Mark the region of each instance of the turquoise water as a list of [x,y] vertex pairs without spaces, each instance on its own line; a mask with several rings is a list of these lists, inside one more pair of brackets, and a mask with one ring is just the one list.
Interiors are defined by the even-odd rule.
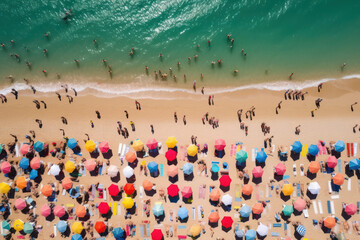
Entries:
[[[240,85],[288,80],[288,75],[294,71],[294,80],[316,80],[326,78],[334,78],[357,73],[360,66],[360,1],[354,0],[345,1],[331,0],[223,0],[219,1],[197,0],[125,0],[121,1],[89,0],[70,1],[60,0],[17,0],[0,2],[0,41],[7,46],[0,50],[0,82],[8,82],[7,76],[12,74],[18,83],[25,77],[34,82],[57,82],[56,72],[61,74],[61,80],[73,83],[93,82],[106,83],[124,83],[135,82],[143,84],[154,83],[154,71],[168,72],[170,66],[177,77],[177,85],[181,87],[191,87],[193,79],[200,81],[200,73],[204,74],[203,85],[222,85],[227,84]],[[112,66],[113,78],[109,77],[108,71],[102,62],[104,58]],[[63,18],[67,9],[71,9],[73,13],[66,22]],[[234,39],[233,49],[229,49],[232,43],[227,39],[226,34],[231,34]],[[223,64],[212,67],[210,63],[222,58]],[[198,54],[197,61],[188,62],[187,58]],[[20,55],[20,61],[9,55],[13,53]],[[136,52],[132,57],[128,54],[133,46]],[[145,75],[144,66],[149,66],[149,76]],[[345,70],[341,72],[341,64],[347,62]],[[25,65],[26,60],[32,64],[31,70]],[[43,68],[49,73],[45,78],[42,72]],[[174,80],[168,79],[168,85],[174,85]],[[74,63],[74,59],[80,60],[79,67]],[[43,34],[47,32],[51,33],[47,39]],[[47,49],[48,55],[44,56],[43,49]],[[234,69],[238,69],[238,75],[233,74]],[[242,55],[241,48],[246,52],[246,56]],[[14,40],[16,44],[11,44],[9,40]],[[160,52],[163,56],[162,62],[159,56]],[[184,73],[188,82],[184,83]],[[176,67],[179,60],[181,68]],[[94,45],[94,38],[98,44]],[[211,40],[210,47],[207,40]]]

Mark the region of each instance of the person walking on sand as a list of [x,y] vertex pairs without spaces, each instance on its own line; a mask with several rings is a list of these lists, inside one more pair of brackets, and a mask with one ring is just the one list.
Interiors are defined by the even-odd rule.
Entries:
[[351,111],[354,111],[353,106],[357,104],[357,102],[356,102],[352,104],[351,105]]
[[186,115],[183,116],[183,122],[185,126],[186,124]]
[[176,124],[178,120],[177,114],[178,113],[174,112],[174,118]]
[[66,125],[68,124],[67,119],[63,116],[61,116],[62,123]]
[[292,76],[295,74],[293,73],[292,72],[289,76],[289,80],[292,80]]
[[311,116],[314,117],[314,112],[318,109],[313,109],[311,112]]
[[204,87],[202,87],[201,92],[204,96]]
[[47,109],[47,103],[46,105],[45,101],[41,101],[41,103],[43,103],[45,109]]
[[101,119],[101,116],[99,111],[97,109],[95,112],[97,116],[98,119]]
[[214,105],[214,95],[212,95],[211,100],[212,105]]
[[61,131],[63,136],[65,136],[65,132],[64,129],[60,129],[60,131]]
[[241,117],[243,109],[239,109],[237,112],[239,122],[241,123],[242,122]]
[[18,139],[16,135],[10,134],[14,139],[14,142],[17,143],[18,141]]
[[125,134],[125,138],[128,138],[129,137],[129,133],[126,127],[124,127]]
[[133,121],[130,121],[130,126],[131,124],[132,131],[135,131],[135,125]]
[[59,100],[60,102],[61,100],[61,95],[57,92],[55,92]]
[[202,120],[203,125],[205,125],[205,115],[204,117],[203,115]]
[[43,124],[42,125],[42,120],[38,119],[35,119],[35,122],[37,122],[39,126],[39,128],[42,128]]
[[141,106],[139,102],[136,100],[135,99],[136,108],[137,110],[141,110]]
[[[353,133],[356,133],[356,129],[358,126],[358,124],[356,124],[353,128]],[[359,130],[360,132],[360,129]]]
[[196,80],[194,80],[193,84],[193,88],[196,93]]
[[323,84],[324,83],[320,83],[317,87],[318,92],[320,92],[322,88]]
[[40,104],[38,100],[34,100],[32,101],[36,104],[36,108],[39,109],[40,109]]
[[295,134],[298,135],[300,134],[300,129],[301,125],[298,125],[295,129]]
[[90,120],[91,129],[92,128],[94,128],[94,124],[92,120]]
[[321,98],[319,98],[315,100],[316,107],[319,109],[320,107],[320,102],[324,99]]
[[154,128],[152,124],[150,125],[151,131],[151,133],[154,134]]
[[129,116],[127,110],[124,110],[126,118],[128,119]]
[[209,95],[208,102],[208,103],[211,107],[211,95]]
[[67,97],[70,104],[73,102],[73,97],[69,95],[66,95],[66,97]]
[[77,96],[77,92],[75,88],[71,88],[74,92],[75,96]]
[[18,99],[18,91],[13,88],[12,89],[11,93],[14,95],[16,100]]

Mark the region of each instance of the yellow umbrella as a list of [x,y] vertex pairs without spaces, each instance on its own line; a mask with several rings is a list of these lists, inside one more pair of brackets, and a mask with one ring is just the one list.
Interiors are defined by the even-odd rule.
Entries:
[[125,197],[123,201],[122,202],[123,206],[127,209],[131,209],[134,205],[134,202],[132,198],[130,197]]
[[16,186],[20,189],[24,189],[26,187],[27,183],[27,182],[24,176],[19,177],[16,181]]
[[9,192],[10,188],[9,184],[5,183],[6,182],[1,182],[0,185],[0,192],[4,194],[7,194]]
[[290,196],[293,192],[294,190],[292,185],[290,184],[284,184],[283,189],[282,187],[282,192],[284,195],[285,196]]
[[14,221],[14,228],[16,231],[20,231],[23,230],[24,222],[22,220],[18,219]]
[[74,222],[72,225],[71,229],[74,233],[79,234],[81,234],[82,230],[83,232],[83,227],[81,223],[82,222]]
[[166,141],[166,144],[168,148],[174,148],[176,146],[177,142],[178,141],[174,138],[176,137],[168,137]]
[[201,232],[201,226],[198,224],[194,225],[193,224],[190,230],[191,235],[194,237],[198,236]]
[[65,164],[65,170],[70,173],[72,173],[75,169],[76,168],[74,162],[70,161],[67,161]]
[[146,165],[146,161],[144,159],[141,163],[142,166],[145,166]]
[[85,144],[85,149],[90,152],[90,153],[94,151],[96,147],[96,145],[93,140],[88,140]]
[[195,145],[194,144],[190,145],[187,149],[187,151],[188,155],[194,157],[198,152],[198,147]]
[[138,139],[134,141],[132,145],[132,148],[137,152],[142,151],[144,149],[144,145],[141,140]]

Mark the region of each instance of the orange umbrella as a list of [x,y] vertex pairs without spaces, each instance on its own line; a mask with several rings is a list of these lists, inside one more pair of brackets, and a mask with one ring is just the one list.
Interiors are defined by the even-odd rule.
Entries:
[[336,185],[340,185],[339,186],[343,184],[344,180],[344,176],[340,173],[337,173],[332,179],[334,184]]
[[34,158],[30,161],[30,167],[33,169],[39,169],[41,165],[41,162],[39,158],[36,157]]
[[66,190],[70,189],[72,186],[72,180],[70,178],[66,177],[62,180],[62,187]]
[[310,172],[314,174],[316,174],[320,169],[320,163],[316,161],[312,161],[312,163],[311,161],[308,168],[309,172]]
[[84,206],[80,205],[76,208],[75,212],[76,214],[76,216],[81,218],[85,216],[86,214],[86,208]]
[[245,184],[242,189],[243,196],[244,195],[250,196],[252,194],[253,188],[250,184]]
[[220,220],[219,213],[214,211],[215,212],[211,212],[208,218],[209,220],[209,222],[214,223],[218,222],[219,218]]
[[145,191],[151,191],[153,187],[153,185],[150,181],[146,180],[144,180],[143,183],[143,187]]
[[45,184],[41,190],[41,192],[44,196],[48,197],[52,195],[53,190],[51,186],[52,185],[47,184],[46,186]]
[[336,224],[336,222],[335,218],[331,217],[326,217],[324,221],[324,226],[329,229],[333,228]]
[[209,196],[212,202],[213,201],[218,201],[220,197],[220,191],[218,189],[215,189],[211,190],[210,196]]
[[135,153],[130,151],[126,153],[125,157],[126,161],[130,162],[128,163],[133,163],[136,159],[137,157]]
[[130,183],[126,183],[126,185],[124,187],[124,192],[128,195],[132,195],[135,191],[134,185]]
[[263,211],[263,207],[262,203],[255,203],[252,208],[252,212],[255,214],[259,214],[258,215],[262,213]]
[[94,227],[95,229],[98,233],[102,233],[105,232],[105,231],[107,227],[103,221],[97,221]]
[[27,182],[24,176],[19,177],[16,181],[16,186],[20,189],[24,189],[26,187],[27,183]]

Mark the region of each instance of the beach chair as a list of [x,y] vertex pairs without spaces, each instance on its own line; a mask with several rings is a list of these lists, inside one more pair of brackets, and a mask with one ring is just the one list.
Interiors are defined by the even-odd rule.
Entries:
[[274,237],[280,237],[280,233],[278,232],[271,232],[271,236]]
[[353,151],[353,156],[356,157],[357,155],[357,151],[358,145],[355,141],[353,144],[354,153]]
[[277,227],[281,227],[283,225],[280,223],[273,223],[272,227],[273,226],[275,229]]
[[309,214],[307,209],[305,209],[303,210],[304,216],[305,218],[309,218]]
[[315,200],[313,200],[312,203],[312,205],[314,209],[314,213],[317,214],[318,214],[318,210],[317,205]]

